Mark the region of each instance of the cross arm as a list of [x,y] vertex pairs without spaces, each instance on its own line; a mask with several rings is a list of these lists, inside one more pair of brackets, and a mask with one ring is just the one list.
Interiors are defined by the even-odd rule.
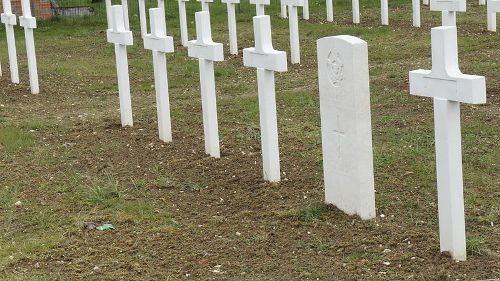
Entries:
[[125,29],[124,25],[123,10],[122,5],[113,5],[111,8],[111,13],[110,13],[112,25],[111,23],[111,29],[107,29],[107,38],[108,42],[116,44],[125,45],[133,45],[133,39],[132,32]]
[[16,15],[11,13],[2,13],[1,16],[1,22],[4,24],[11,25],[15,25],[17,24]]
[[283,0],[282,3],[283,5],[292,6],[304,6],[304,0]]
[[466,11],[466,0],[431,0],[430,3],[430,10],[433,11],[448,11],[452,12],[453,11],[458,12],[462,12]]
[[28,16],[20,16],[19,19],[19,24],[20,26],[33,29],[37,27],[36,18],[30,15]]
[[240,0],[221,0],[222,3],[235,4],[241,3],[240,2]]

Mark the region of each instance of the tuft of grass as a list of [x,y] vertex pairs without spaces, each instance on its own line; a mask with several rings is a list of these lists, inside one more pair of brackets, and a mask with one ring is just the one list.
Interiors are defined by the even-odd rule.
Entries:
[[104,205],[108,206],[111,205],[119,199],[124,198],[124,191],[120,190],[118,181],[110,179],[106,183],[97,185],[89,188],[85,195],[88,202],[95,205]]
[[311,221],[318,220],[320,217],[322,212],[322,208],[320,204],[309,204],[309,205],[299,208],[298,213],[298,218],[302,221],[310,222]]
[[35,142],[35,138],[25,129],[18,128],[13,126],[0,126],[0,149],[9,152],[15,152],[23,150],[33,146]]
[[468,254],[471,255],[488,255],[490,251],[486,242],[483,238],[480,237],[470,236],[466,238],[466,249]]
[[42,120],[35,119],[33,120],[29,120],[24,122],[21,126],[23,129],[30,130],[39,130],[44,129],[48,127],[48,123]]

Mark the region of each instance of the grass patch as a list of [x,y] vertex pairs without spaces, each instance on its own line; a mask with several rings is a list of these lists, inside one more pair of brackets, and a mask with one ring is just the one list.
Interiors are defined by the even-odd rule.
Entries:
[[86,200],[90,203],[94,205],[101,205],[110,206],[118,200],[123,198],[125,194],[123,190],[120,190],[118,181],[110,178],[109,177],[108,181],[102,184],[98,184],[90,188],[85,192]]
[[318,203],[314,203],[316,204],[312,204],[299,208],[299,209],[297,213],[299,220],[307,222],[318,220],[319,220],[323,209],[322,207],[323,206]]
[[490,252],[486,241],[482,238],[480,237],[470,236],[466,238],[466,249],[468,254],[471,255],[480,255],[480,256],[484,255],[488,255]]
[[0,126],[0,149],[8,153],[21,151],[27,149],[35,144],[35,138],[25,129],[18,128],[13,126]]

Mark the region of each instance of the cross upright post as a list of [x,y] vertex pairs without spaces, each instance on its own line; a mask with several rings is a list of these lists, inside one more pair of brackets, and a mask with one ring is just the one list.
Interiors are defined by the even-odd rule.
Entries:
[[196,23],[196,29],[197,39],[188,42],[188,56],[198,58],[199,62],[200,80],[200,87],[202,99],[203,123],[204,126],[205,152],[211,156],[216,158],[220,157],[219,135],[218,131],[217,112],[215,87],[214,66],[214,61],[224,61],[222,43],[214,43],[212,39],[210,21],[210,13],[205,11],[195,13]]
[[186,8],[186,3],[190,0],[178,0],[179,17],[180,27],[181,42],[184,47],[188,47],[188,31],[187,27]]
[[262,155],[264,180],[272,182],[280,182],[280,176],[279,149],[278,139],[277,122],[275,88],[274,71],[282,72],[287,71],[287,61],[286,52],[274,50],[272,43],[270,17],[268,16],[255,16],[253,20],[255,47],[244,49],[243,54],[244,66],[257,68],[258,96],[259,102]]
[[442,15],[442,26],[456,26],[456,12],[466,12],[466,0],[430,0],[430,11],[441,11]]
[[297,7],[304,6],[304,0],[283,0],[283,3],[288,6],[289,14],[289,29],[290,43],[291,63],[296,64],[300,63],[300,50],[299,33],[298,22]]
[[333,0],[326,0],[326,5],[327,17],[327,21],[329,22],[333,22],[334,17],[333,8]]
[[389,25],[389,15],[388,4],[388,0],[381,0],[381,24],[384,25]]
[[9,61],[10,74],[12,83],[18,84],[19,82],[18,66],[17,59],[17,54],[15,41],[14,30],[14,26],[17,24],[16,15],[12,13],[11,4],[10,0],[2,0],[3,6],[3,11],[4,11],[1,15],[1,22],[5,24],[6,35],[7,41],[7,47],[8,51]]
[[154,74],[155,82],[155,88],[157,108],[157,115],[159,135],[160,140],[167,142],[172,142],[172,135],[170,109],[168,86],[167,69],[166,53],[170,53],[174,52],[173,38],[171,36],[167,36],[166,27],[166,23],[163,10],[160,8],[153,8],[149,10],[151,34],[147,34],[144,38],[144,48],[152,51],[153,57]]
[[112,5],[108,15],[111,21],[112,22],[107,24],[111,27],[107,30],[107,38],[108,42],[113,43],[115,47],[116,64],[117,72],[119,96],[120,105],[121,121],[122,126],[133,126],[132,112],[130,90],[127,54],[127,46],[133,45],[133,39],[132,32],[126,29],[125,25],[125,21],[123,17],[123,7],[120,5]]
[[352,4],[353,22],[355,24],[359,24],[360,22],[360,15],[359,0],[352,0]]
[[206,11],[209,12],[209,3],[211,3],[214,1],[212,0],[198,0],[196,1],[201,2],[202,10],[202,11]]
[[[143,38],[148,34],[147,21],[146,11],[145,0],[138,0],[139,16],[141,32],[141,37]],[[164,4],[164,0],[158,0],[158,4],[157,7],[161,9],[163,13],[163,15],[165,15],[164,8],[165,10]]]
[[221,2],[227,4],[228,22],[229,36],[230,54],[237,55],[238,53],[237,35],[236,22],[235,8],[236,4],[240,3],[240,0],[222,0]]
[[479,0],[479,3],[477,4],[482,5],[486,5],[486,0]]
[[[250,0],[250,4],[252,4],[256,5],[256,15],[258,16],[265,15],[265,7],[266,5],[270,5],[270,0]],[[282,2],[281,2],[282,4],[284,3]]]
[[441,252],[449,252],[455,260],[466,260],[465,222],[464,213],[461,141],[460,116],[460,103],[482,104],[486,102],[486,94],[485,77],[479,76],[462,74],[458,64],[457,31],[455,26],[442,26],[431,29],[432,55],[432,70],[417,70],[409,72],[410,94],[419,96],[432,97],[434,102],[434,115],[436,159],[440,243]]
[[496,25],[497,27],[496,20],[496,13],[500,13],[500,0],[488,0],[487,5],[487,28],[489,31],[496,32]]
[[33,31],[36,27],[36,21],[35,17],[32,17],[31,13],[30,0],[22,0],[22,8],[23,16],[19,17],[20,26],[24,27],[25,35],[25,41],[27,53],[28,66],[30,83],[31,93],[34,94],[39,94],[39,83],[38,78],[37,65],[34,40]]
[[288,17],[287,12],[287,6],[283,4],[283,0],[280,0],[280,18],[284,19]]
[[413,15],[412,13],[413,21],[413,26],[416,27],[420,27],[421,25],[420,6],[420,0],[412,0],[412,7]]
[[303,19],[305,20],[309,20],[310,17],[309,12],[309,1],[307,0],[303,0],[304,4],[303,5]]

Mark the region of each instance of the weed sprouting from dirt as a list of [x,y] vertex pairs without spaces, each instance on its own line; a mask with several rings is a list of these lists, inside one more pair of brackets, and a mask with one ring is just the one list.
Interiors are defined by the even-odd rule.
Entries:
[[299,220],[307,222],[318,220],[320,217],[323,209],[321,204],[320,206],[320,204],[319,203],[311,204],[300,208],[298,211],[298,216]]
[[0,126],[0,149],[1,149],[7,152],[15,152],[23,150],[33,146],[35,142],[35,138],[30,134],[28,130],[19,128],[12,126]]
[[470,255],[488,255],[490,251],[486,242],[483,238],[474,236],[468,236],[466,240],[466,245],[467,253]]
[[98,184],[92,187],[89,187],[85,195],[88,202],[95,205],[111,205],[113,201],[123,198],[125,194],[123,190],[120,190],[118,181],[110,178],[109,177],[108,181],[103,184]]

